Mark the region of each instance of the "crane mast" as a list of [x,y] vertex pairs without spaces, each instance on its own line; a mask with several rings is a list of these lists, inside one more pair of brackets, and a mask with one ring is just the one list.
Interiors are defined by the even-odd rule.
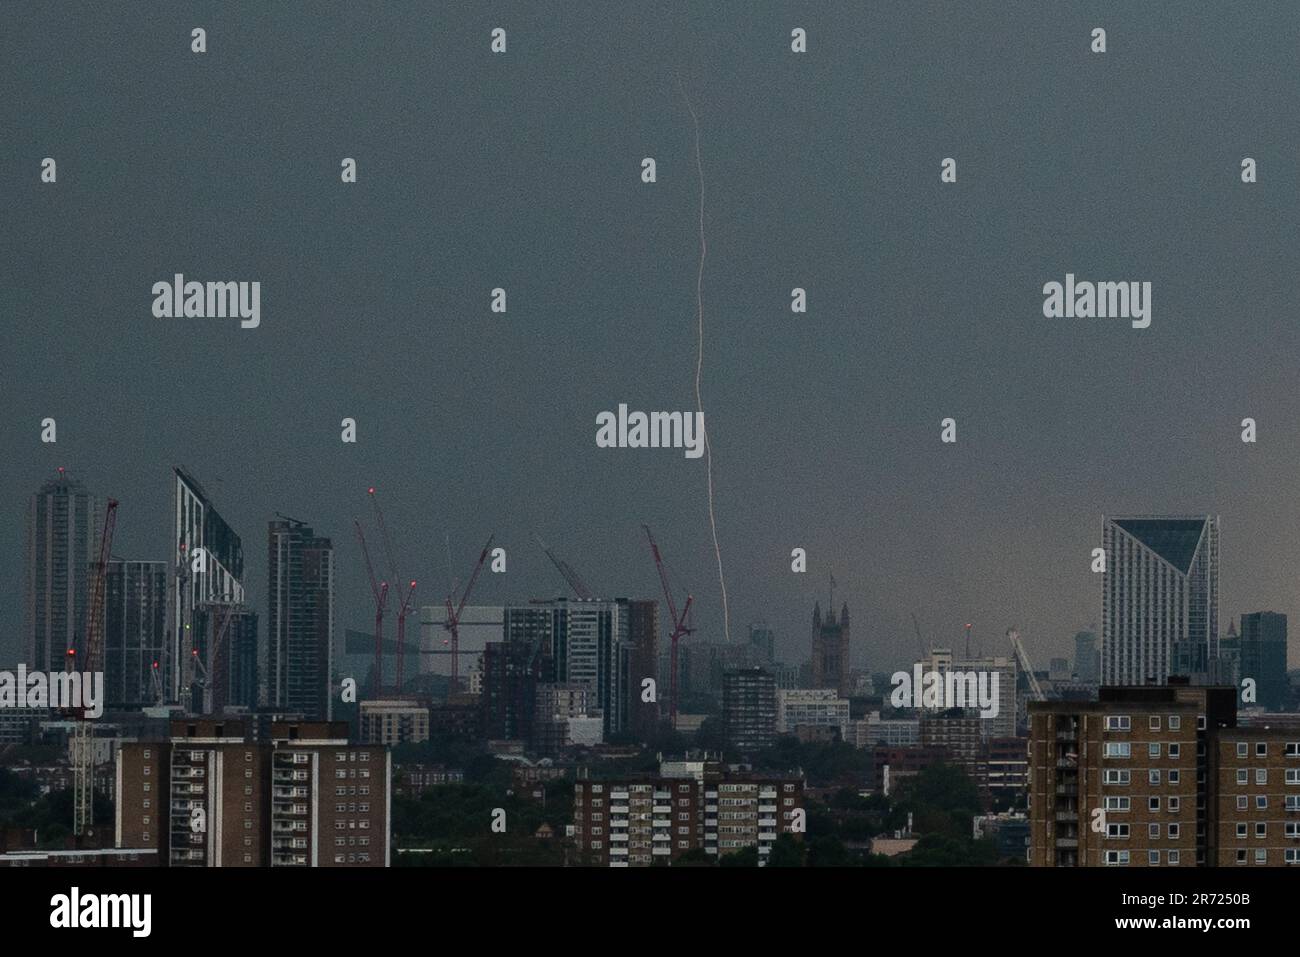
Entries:
[[[110,554],[116,519],[117,500],[108,499],[97,560],[93,569],[89,600],[83,629],[84,641],[81,678],[83,688],[103,667],[103,629],[106,568]],[[74,767],[74,836],[79,839],[93,834],[93,738],[90,728],[90,721],[83,705],[76,710],[73,733],[72,756]],[[69,656],[75,666],[75,649],[69,649]]]

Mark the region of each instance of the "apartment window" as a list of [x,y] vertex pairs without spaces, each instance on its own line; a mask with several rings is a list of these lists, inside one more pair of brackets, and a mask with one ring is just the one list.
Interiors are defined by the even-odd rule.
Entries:
[[1130,803],[1131,799],[1127,796],[1106,796],[1104,806],[1107,811],[1126,811],[1130,810]]
[[370,806],[368,802],[364,802],[360,804],[358,809],[360,813],[368,813],[370,809]]
[[246,864],[251,863],[252,859],[251,854],[243,854],[243,862]]
[[591,831],[592,835],[597,836],[603,835],[603,827],[592,827]]
[[1300,784],[1300,769],[1295,769],[1287,768],[1285,775],[1285,783],[1288,785],[1295,785]]
[[142,819],[142,825],[150,825],[150,817],[145,815]]
[[1180,783],[1180,771],[1176,769],[1172,769],[1168,771],[1167,780],[1170,785]]
[[1238,849],[1236,852],[1236,863],[1239,864],[1247,864],[1247,851],[1244,849]]
[[1287,795],[1285,798],[1285,807],[1287,811],[1300,810],[1300,795]]
[[345,854],[336,854],[334,859],[336,864],[340,864],[345,863]]
[[142,808],[148,810],[151,806],[151,801],[148,799],[144,799],[142,802]]
[[1148,773],[1149,783],[1157,785],[1160,784],[1161,778],[1161,772],[1157,769],[1150,769]]
[[792,784],[785,784],[782,789],[787,792],[792,792],[795,790],[795,786]]
[[247,778],[251,778],[252,776],[252,770],[250,769],[246,769],[245,772],[245,777]]
[[1237,742],[1236,747],[1236,756],[1239,758],[1244,758],[1248,757],[1248,742]]
[[1108,769],[1104,771],[1104,783],[1110,785],[1129,785],[1131,772],[1128,770]]
[[151,768],[149,765],[145,765],[142,770],[143,776],[151,776]]
[[1255,864],[1267,864],[1267,849],[1255,849]]
[[341,814],[346,812],[346,804],[336,804],[336,812]]
[[151,759],[151,749],[143,749],[143,759]]
[[1118,865],[1127,865],[1129,862],[1129,851],[1124,850],[1120,851],[1106,851],[1105,863],[1109,866]]
[[361,752],[359,755],[359,759],[363,762],[368,762],[370,759],[370,752]]
[[1180,825],[1176,823],[1172,823],[1168,825],[1168,837],[1171,839],[1176,839],[1179,837],[1180,829]]
[[1172,796],[1167,799],[1167,809],[1171,812],[1177,812],[1180,808],[1180,800],[1177,796]]
[[251,820],[244,820],[244,828],[247,830],[251,829],[252,825]]
[[1263,757],[1267,756],[1267,742],[1256,742],[1256,757]]
[[1255,770],[1255,783],[1258,785],[1262,785],[1267,784],[1267,769],[1261,768]]
[[1169,730],[1180,730],[1181,722],[1181,717],[1177,715],[1169,715],[1167,722],[1167,726]]
[[1159,758],[1161,751],[1161,745],[1157,742],[1151,742],[1148,746],[1148,757]]
[[1161,727],[1161,720],[1159,716],[1154,716],[1154,715],[1149,718],[1149,730],[1159,731]]
[[1236,783],[1239,785],[1245,785],[1249,783],[1249,773],[1247,769],[1237,769],[1236,774]]
[[678,821],[687,821],[690,817],[689,813],[683,812],[678,814]]
[[1160,808],[1160,797],[1149,797],[1149,810],[1154,811],[1158,811]]
[[1285,746],[1285,757],[1300,757],[1300,742],[1287,742]]
[[245,754],[245,762],[251,762],[253,756],[251,751],[247,751]]
[[1197,720],[1197,730],[1206,730],[1206,715],[1198,715]]
[[1248,810],[1248,796],[1244,795],[1238,795],[1236,799],[1236,806],[1237,810]]
[[1171,849],[1167,853],[1167,861],[1169,865],[1178,865],[1180,862],[1180,851]]
[[1127,715],[1107,715],[1105,721],[1105,730],[1110,731],[1126,731],[1130,730],[1131,724],[1131,718]]
[[1284,859],[1287,865],[1300,863],[1300,850],[1293,848],[1286,848]]
[[1180,745],[1177,743],[1168,743],[1168,756],[1171,758],[1176,758],[1180,757]]
[[339,768],[341,769],[336,769],[335,773],[336,779],[345,780],[347,779],[347,773],[346,769]]
[[1148,837],[1152,840],[1158,840],[1160,837],[1160,825],[1153,823],[1148,825]]
[[590,845],[592,849],[596,849],[598,850],[603,848],[603,841],[592,841]]
[[594,794],[603,793],[603,785],[599,784],[593,784],[591,787],[591,792]]
[[1256,808],[1262,810],[1268,808],[1268,800],[1266,795],[1256,795]]
[[689,848],[690,844],[689,840],[679,840],[678,845],[679,849],[684,849]]
[[251,795],[252,791],[251,786],[246,786],[243,793],[247,796]]
[[1160,852],[1157,850],[1148,851],[1148,864],[1151,866],[1158,866],[1160,863]]
[[1104,758],[1129,758],[1131,755],[1131,746],[1130,742],[1105,742]]
[[148,781],[142,784],[142,789],[144,793],[149,793],[151,790],[151,785]]
[[1287,839],[1291,839],[1300,838],[1300,822],[1289,821],[1285,823],[1285,835]]
[[150,841],[150,834],[147,830],[142,833],[142,841],[146,842]]
[[1257,822],[1255,829],[1255,837],[1261,839],[1266,837],[1266,830],[1267,826],[1265,822]]
[[1248,824],[1240,822],[1236,824],[1236,835],[1237,839],[1246,839],[1248,835]]
[[1107,838],[1125,838],[1129,837],[1129,824],[1125,823],[1111,823],[1107,825]]

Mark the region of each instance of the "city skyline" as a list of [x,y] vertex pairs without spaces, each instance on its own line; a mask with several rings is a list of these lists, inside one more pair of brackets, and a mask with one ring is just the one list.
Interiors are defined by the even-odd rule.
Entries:
[[[855,629],[854,640],[850,645],[851,668],[868,671],[889,671],[897,662],[916,658],[915,626],[894,635],[893,642],[866,643],[873,635],[863,636],[861,630]],[[1077,632],[1092,630],[1096,632],[1100,651],[1103,637],[1102,617],[1099,613],[1087,623],[1067,631],[1064,625],[1060,634],[1034,634],[1028,645],[1035,667],[1045,670],[1051,657],[1065,657],[1073,659],[1075,650],[1074,640]],[[530,536],[523,549],[526,580],[541,582],[540,589],[529,592],[527,598],[542,598],[573,597],[570,588],[565,585],[551,563]],[[359,549],[354,544],[348,549],[349,540],[345,535],[341,575],[335,571],[337,592],[344,595],[357,592],[358,583],[364,582],[364,567]],[[260,583],[266,581],[266,569],[257,565],[258,549],[253,549],[249,555],[240,557],[241,568],[246,561],[249,569],[244,571],[239,594],[252,595],[244,603],[265,615],[265,599],[258,597]],[[775,628],[777,660],[796,664],[804,660],[808,652],[805,616],[804,637]],[[964,623],[954,626],[952,633],[945,637],[930,628],[923,613],[918,613],[925,650],[948,647],[960,648],[965,640]],[[486,570],[479,582],[486,583],[493,577],[508,579],[496,588],[499,600],[493,601],[484,596],[489,591],[485,588],[474,596],[473,606],[485,606],[496,604],[505,607],[527,599],[512,590],[508,581],[513,580],[509,575],[495,576],[488,574]],[[743,607],[736,610],[739,627],[733,634],[733,644],[746,644],[749,626],[782,619],[778,611],[748,613]],[[341,612],[339,629],[373,632],[364,624],[373,613],[373,601],[367,593],[363,601],[349,612]],[[1229,602],[1219,601],[1220,611],[1219,632],[1226,634],[1230,624],[1233,628],[1245,615],[1274,610],[1279,606],[1275,604],[1249,608],[1238,608]],[[120,543],[133,539],[125,530],[130,528],[130,523],[119,521],[112,554],[114,561],[136,562],[162,560],[156,555],[138,555],[128,550]],[[72,488],[80,487],[82,494],[88,496],[92,504],[115,496],[111,493],[88,487],[68,470],[60,467],[64,471],[58,471],[41,488],[48,488],[52,483],[65,482]],[[991,636],[976,629],[977,638],[972,653],[999,654],[1010,653],[1010,647],[1004,648],[1001,634]],[[190,482],[199,490],[200,497],[208,495],[199,484],[200,480],[178,466],[170,469],[178,489],[187,488]],[[438,607],[445,595],[420,592],[412,603],[416,611],[431,606]],[[705,642],[722,642],[721,634],[709,634],[707,629],[697,627],[696,635],[686,641]],[[825,586],[820,597],[815,593],[807,598],[816,606],[822,604],[829,591],[832,576],[828,570]],[[520,554],[512,543],[499,542],[507,548],[508,557],[515,570],[521,567],[515,563]],[[1105,529],[1132,518],[1108,514],[1102,516]],[[1098,605],[1103,604],[1100,595],[1104,591],[1103,574],[1089,574],[1098,592]],[[458,588],[471,569],[468,564],[465,568],[451,567]],[[16,646],[19,654],[27,641],[21,623],[16,633],[17,640],[8,644]],[[213,496],[208,505],[220,519],[228,510]],[[1142,517],[1168,521],[1180,519],[1181,515],[1153,513]],[[385,629],[386,641],[395,640],[395,627],[391,614]],[[7,649],[0,631],[0,658],[14,658],[15,651]],[[266,528],[284,520],[278,509],[265,522]],[[815,582],[813,574],[809,572],[790,576],[811,584]],[[661,600],[661,594],[647,586],[641,596]],[[1218,518],[1216,514],[1214,547],[1217,563],[1218,543]],[[238,538],[248,537],[231,525],[228,530]],[[366,513],[358,509],[356,515],[366,524]],[[842,597],[845,591],[835,579],[836,589]],[[1097,541],[1095,548],[1108,539],[1104,533]],[[1116,561],[1119,557],[1118,553],[1108,556],[1108,562]],[[436,571],[423,581],[438,580]],[[348,561],[349,551],[356,564],[350,567]],[[395,538],[401,539],[404,530],[398,529]],[[841,572],[842,576],[852,580],[852,573]],[[618,592],[620,597],[631,596],[631,592]],[[363,492],[371,493],[375,486],[368,486]],[[1042,647],[1050,647],[1050,652],[1037,651]],[[403,567],[417,567],[402,561]],[[700,603],[697,597],[693,607],[698,608]],[[242,497],[236,497],[236,503],[243,503]],[[683,601],[684,595],[678,594],[678,602]],[[179,614],[173,604],[172,615]],[[408,633],[408,643],[415,639]],[[93,548],[97,543],[97,530],[96,541],[88,547]],[[837,599],[839,606],[847,602]],[[573,564],[581,564],[576,558]]]

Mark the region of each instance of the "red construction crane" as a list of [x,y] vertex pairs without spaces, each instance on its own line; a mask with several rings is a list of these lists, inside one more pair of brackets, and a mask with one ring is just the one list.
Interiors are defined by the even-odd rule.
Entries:
[[481,571],[491,551],[494,535],[491,535],[484,547],[475,568],[461,596],[458,604],[454,604],[454,592],[448,595],[445,605],[447,616],[444,626],[451,634],[451,692],[459,691],[458,659],[459,643],[458,631],[460,616],[468,600]]
[[[93,675],[103,670],[103,627],[106,568],[111,552],[111,545],[115,528],[117,500],[108,499],[97,561],[93,568],[89,591],[90,595],[83,628],[82,685],[93,680]],[[84,707],[77,709],[72,750],[74,767],[74,835],[79,838],[93,833],[93,752],[89,722]],[[70,664],[75,662],[75,649],[69,649]]]
[[389,586],[387,580],[381,583],[376,580],[363,531],[359,521],[354,519],[355,530],[362,550],[369,581],[375,603],[375,652],[374,673],[375,677],[373,690],[375,698],[381,698],[383,691],[382,649],[383,633],[383,620],[386,609]]
[[564,578],[574,592],[580,599],[589,600],[593,599],[593,594],[574,569],[556,555],[535,532],[534,537],[537,543]]
[[686,623],[693,599],[689,593],[679,616],[665,566],[660,551],[648,525],[642,525],[647,536],[673,625],[670,637],[670,716],[671,726],[676,730],[678,709],[678,643],[680,638],[695,631]]
[[[397,627],[396,692],[400,695],[403,685],[403,670],[405,639],[405,621],[412,602],[413,594],[416,587],[416,580],[411,580],[404,594],[399,590],[396,597],[398,606]],[[400,582],[390,538],[378,500],[375,487],[371,486],[368,491],[370,495],[377,524],[380,530],[390,570],[390,580],[395,583]]]

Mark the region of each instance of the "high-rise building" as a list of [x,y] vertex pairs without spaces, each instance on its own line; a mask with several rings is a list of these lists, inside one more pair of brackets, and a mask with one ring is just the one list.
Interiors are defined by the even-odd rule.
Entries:
[[1038,866],[1192,866],[1215,863],[1218,835],[1215,825],[1213,791],[1217,753],[1214,744],[1217,733],[1236,724],[1236,689],[1193,687],[1176,677],[1163,687],[1100,687],[1097,701],[1054,701],[1030,703],[1030,773],[1031,863]]
[[254,740],[238,720],[197,719],[173,722],[168,740],[125,742],[118,751],[116,771],[116,847],[155,848],[168,866],[212,867],[319,866],[389,866],[391,760],[385,746],[348,744],[346,723],[272,723],[269,740]]
[[167,597],[167,567],[165,562],[113,560],[107,563],[104,590],[103,664],[105,676],[105,707],[113,709],[131,709],[157,704],[162,690],[160,670],[166,654]]
[[482,691],[479,697],[483,732],[488,739],[528,740],[533,737],[538,685],[544,668],[543,657],[534,646],[521,641],[499,641],[487,643],[482,655]]
[[826,620],[822,619],[820,606],[817,602],[813,614],[811,656],[811,683],[813,688],[833,688],[843,697],[849,697],[852,691],[852,678],[850,668],[850,623],[848,606],[844,603],[838,622],[832,609],[828,611]]
[[1165,684],[1171,674],[1186,676],[1205,684],[1219,649],[1219,523],[1216,515],[1158,517],[1154,516],[1104,517],[1103,540],[1106,562],[1102,580],[1102,683],[1109,685]]
[[305,715],[308,720],[329,720],[332,714],[331,673],[334,642],[334,553],[330,539],[316,536],[310,527],[297,520],[281,519],[269,523],[268,559],[267,620],[268,700],[272,707]]
[[1241,679],[1254,679],[1256,687],[1256,703],[1271,711],[1284,711],[1289,703],[1290,687],[1287,671],[1287,619],[1285,614],[1270,612],[1257,612],[1242,615],[1240,641]]
[[771,673],[761,668],[744,668],[727,672],[723,678],[723,721],[725,738],[732,747],[743,753],[753,752],[772,745],[776,734],[777,708],[775,679]]
[[103,505],[82,486],[61,472],[58,478],[46,482],[28,501],[25,525],[25,600],[24,605],[25,663],[29,669],[50,672],[64,669],[67,650],[77,647],[84,639],[89,574],[97,557]]
[[171,606],[167,658],[161,665],[170,700],[178,702],[191,693],[199,669],[195,661],[193,617],[196,608],[207,603],[243,604],[244,600],[242,542],[215,509],[209,496],[192,476],[179,467],[173,469],[173,515],[175,551],[171,569]]
[[[932,649],[929,655],[918,662],[923,674],[932,673],[947,675],[949,671],[976,675],[975,690],[984,687],[994,699],[996,713],[985,716],[968,697],[964,702],[965,708],[971,715],[979,718],[980,735],[985,739],[1015,737],[1019,704],[1017,696],[1018,669],[1014,658],[999,656],[965,659],[957,659],[951,649]],[[942,700],[932,707],[924,704],[925,699],[922,688],[913,688],[917,706],[931,712],[950,710],[954,703]],[[967,697],[971,688],[968,680],[963,685]],[[994,693],[993,679],[997,675],[996,693]]]
[[[658,729],[660,714],[659,702],[666,699],[667,689],[658,689],[658,604],[655,600],[626,600],[627,614],[630,672],[626,692],[630,731],[641,741],[648,740]],[[656,693],[652,701],[643,701],[642,686],[646,678],[656,682]]]
[[808,689],[786,690],[777,689],[776,693],[777,699],[777,714],[776,731],[780,734],[796,734],[800,728],[826,727],[835,729],[841,740],[849,740],[850,710],[850,700],[840,697],[834,689]]
[[749,643],[758,656],[760,665],[771,665],[775,660],[775,632],[763,622],[749,627]]
[[1091,631],[1081,631],[1076,633],[1074,640],[1075,644],[1075,659],[1074,672],[1079,682],[1084,683],[1098,683],[1100,675],[1100,661],[1097,646],[1096,634]]

